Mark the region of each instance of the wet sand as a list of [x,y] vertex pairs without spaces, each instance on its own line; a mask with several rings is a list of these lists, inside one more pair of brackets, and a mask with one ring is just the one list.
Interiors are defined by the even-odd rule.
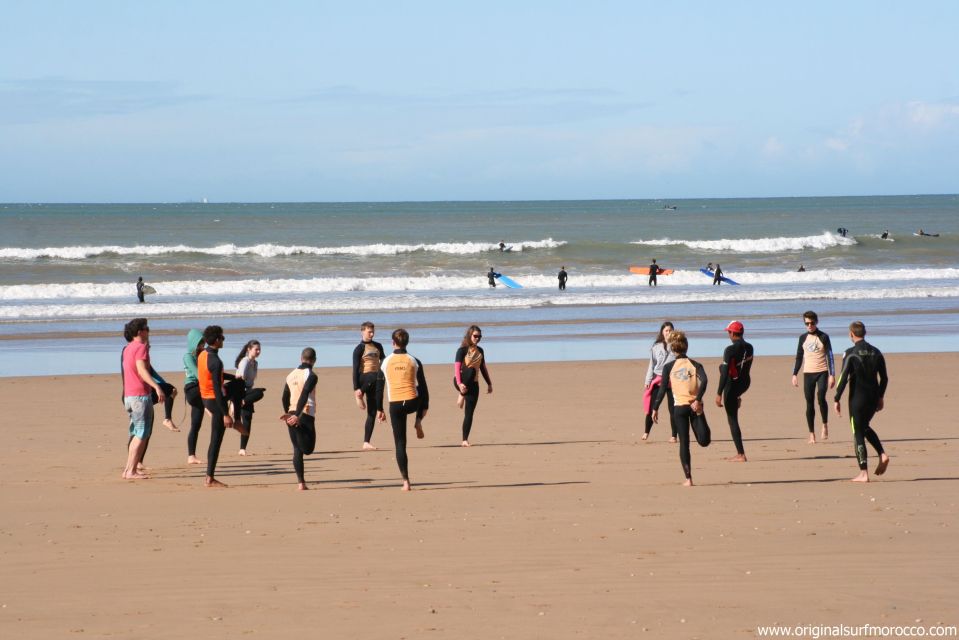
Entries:
[[[857,471],[847,417],[832,419],[830,440],[808,445],[801,390],[790,386],[791,358],[758,358],[741,414],[748,464],[725,462],[734,452],[723,412],[712,404],[718,360],[702,360],[711,378],[707,412],[715,440],[706,450],[693,445],[694,488],[687,488],[665,422],[654,426],[650,442],[642,442],[641,386],[646,361],[491,365],[496,393],[480,397],[470,449],[460,448],[460,420],[448,366],[427,366],[433,398],[423,442],[410,435],[411,494],[401,493],[388,424],[378,424],[372,441],[380,451],[361,452],[363,414],[353,404],[348,369],[319,369],[318,453],[307,459],[308,492],[297,492],[286,429],[278,420],[284,371],[260,371],[259,385],[269,388],[255,416],[249,458],[237,457],[238,434],[228,430],[217,471],[228,490],[204,489],[202,467],[186,467],[186,422],[179,399],[174,412],[184,431],[172,434],[157,423],[147,456],[152,480],[121,481],[127,432],[117,375],[4,379],[0,389],[5,444],[0,472],[0,638],[114,637],[123,638],[351,637],[356,638],[752,638],[761,624],[957,624],[959,478],[953,389],[959,354],[888,356],[891,381],[885,408],[873,422],[893,460],[886,475],[865,486],[847,482]],[[205,420],[197,453],[205,459],[210,427]],[[929,363],[943,382],[929,384]],[[870,473],[878,461],[870,447]],[[182,373],[167,378],[182,385]]]

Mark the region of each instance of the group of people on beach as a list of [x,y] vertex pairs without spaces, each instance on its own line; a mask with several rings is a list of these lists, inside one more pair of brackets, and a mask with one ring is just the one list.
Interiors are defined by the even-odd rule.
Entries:
[[[261,344],[256,340],[247,341],[235,360],[236,374],[226,373],[219,355],[226,337],[221,326],[209,325],[202,332],[192,328],[187,335],[187,350],[183,357],[185,375],[183,391],[191,410],[187,465],[205,464],[196,454],[197,442],[204,415],[210,416],[210,441],[207,453],[205,483],[206,487],[226,487],[214,475],[226,429],[235,429],[241,434],[239,455],[246,456],[255,404],[264,397],[265,388],[255,387]],[[361,341],[353,351],[353,388],[357,406],[366,412],[362,450],[376,450],[371,441],[376,421],[384,422],[388,411],[391,423],[397,464],[403,479],[403,491],[411,490],[406,449],[408,418],[414,414],[416,438],[424,438],[423,422],[429,409],[430,397],[422,362],[407,352],[410,334],[403,328],[392,331],[392,351],[388,356],[379,342],[374,341],[375,325],[366,321],[360,327]],[[164,426],[173,431],[181,431],[172,420],[172,405],[178,391],[151,367],[149,348],[150,327],[146,318],[136,318],[127,323],[123,332],[128,344],[121,353],[123,403],[130,420],[127,459],[122,478],[133,480],[148,478],[143,462],[154,424],[154,404],[164,403]],[[308,346],[301,351],[299,364],[286,377],[281,399],[282,415],[293,449],[293,465],[300,490],[306,490],[304,457],[313,453],[316,445],[317,375],[313,370],[317,360],[316,350]],[[469,326],[454,357],[453,384],[457,393],[457,406],[464,411],[461,446],[470,447],[469,438],[480,393],[479,376],[485,380],[488,394],[494,391],[483,348],[479,346],[483,331],[476,325]]]
[[[816,444],[815,420],[817,400],[822,421],[821,440],[829,439],[827,390],[835,387],[834,406],[837,416],[842,416],[840,401],[847,385],[849,389],[848,407],[859,471],[853,482],[868,482],[866,441],[874,448],[879,458],[876,475],[885,473],[890,459],[870,422],[875,414],[883,409],[888,377],[883,354],[865,340],[866,327],[858,320],[849,325],[849,338],[854,345],[844,352],[842,368],[837,383],[830,337],[818,328],[819,320],[814,310],[803,313],[805,330],[799,339],[792,379],[792,386],[799,387],[798,373],[802,370],[809,443]],[[645,379],[644,405],[645,425],[642,440],[648,440],[653,424],[659,422],[659,406],[667,398],[672,442],[679,442],[679,454],[686,486],[692,486],[690,431],[701,446],[709,446],[711,438],[703,403],[708,381],[705,370],[699,362],[688,358],[688,339],[684,332],[676,330],[672,322],[667,321],[662,324],[650,351],[650,360]],[[754,355],[753,346],[743,339],[745,328],[740,321],[732,321],[725,328],[731,343],[724,351],[715,401],[716,406],[724,409],[737,454],[727,460],[747,462],[738,415],[743,396],[750,387],[750,371]]]

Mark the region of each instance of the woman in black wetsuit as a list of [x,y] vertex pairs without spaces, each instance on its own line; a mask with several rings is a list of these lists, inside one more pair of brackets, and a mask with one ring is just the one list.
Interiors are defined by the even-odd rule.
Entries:
[[460,395],[457,401],[458,407],[466,409],[462,426],[462,447],[470,447],[469,438],[473,420],[473,416],[479,397],[478,373],[481,373],[488,387],[487,393],[492,394],[493,386],[486,365],[484,350],[478,345],[482,337],[482,330],[476,325],[471,325],[467,330],[455,357],[453,383]]

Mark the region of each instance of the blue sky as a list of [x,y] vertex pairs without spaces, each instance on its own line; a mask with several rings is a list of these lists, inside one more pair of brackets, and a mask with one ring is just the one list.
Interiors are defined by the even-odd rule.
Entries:
[[955,193],[959,164],[959,3],[951,2],[520,2],[363,2],[101,2],[4,1],[0,36],[0,202],[277,201],[346,201],[653,198]]

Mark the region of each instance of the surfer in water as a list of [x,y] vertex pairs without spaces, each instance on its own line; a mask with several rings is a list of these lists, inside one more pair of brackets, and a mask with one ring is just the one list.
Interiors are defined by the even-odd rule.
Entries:
[[652,262],[649,267],[649,275],[648,286],[657,286],[657,275],[661,270],[657,264],[656,259],[652,259]]
[[712,285],[721,285],[721,280],[723,276],[723,270],[722,272],[719,262],[715,266],[713,282]]
[[506,250],[506,246],[504,242],[501,241],[498,246],[499,246],[499,249],[501,252]]
[[881,239],[885,240],[889,238],[889,233],[888,229],[886,230],[884,230],[880,237],[881,237]]
[[495,279],[498,275],[491,266],[487,274],[489,287],[492,288],[496,288],[496,283]]
[[803,264],[800,264],[800,265],[797,271],[800,272],[805,272],[806,270]]
[[139,276],[136,285],[136,290],[138,299],[140,303],[144,303],[145,299],[144,288],[145,284],[143,280],[142,276]]
[[566,288],[566,284],[568,277],[568,275],[565,269],[565,266],[562,266],[558,274],[558,278],[559,284],[558,286],[560,291],[564,291]]

